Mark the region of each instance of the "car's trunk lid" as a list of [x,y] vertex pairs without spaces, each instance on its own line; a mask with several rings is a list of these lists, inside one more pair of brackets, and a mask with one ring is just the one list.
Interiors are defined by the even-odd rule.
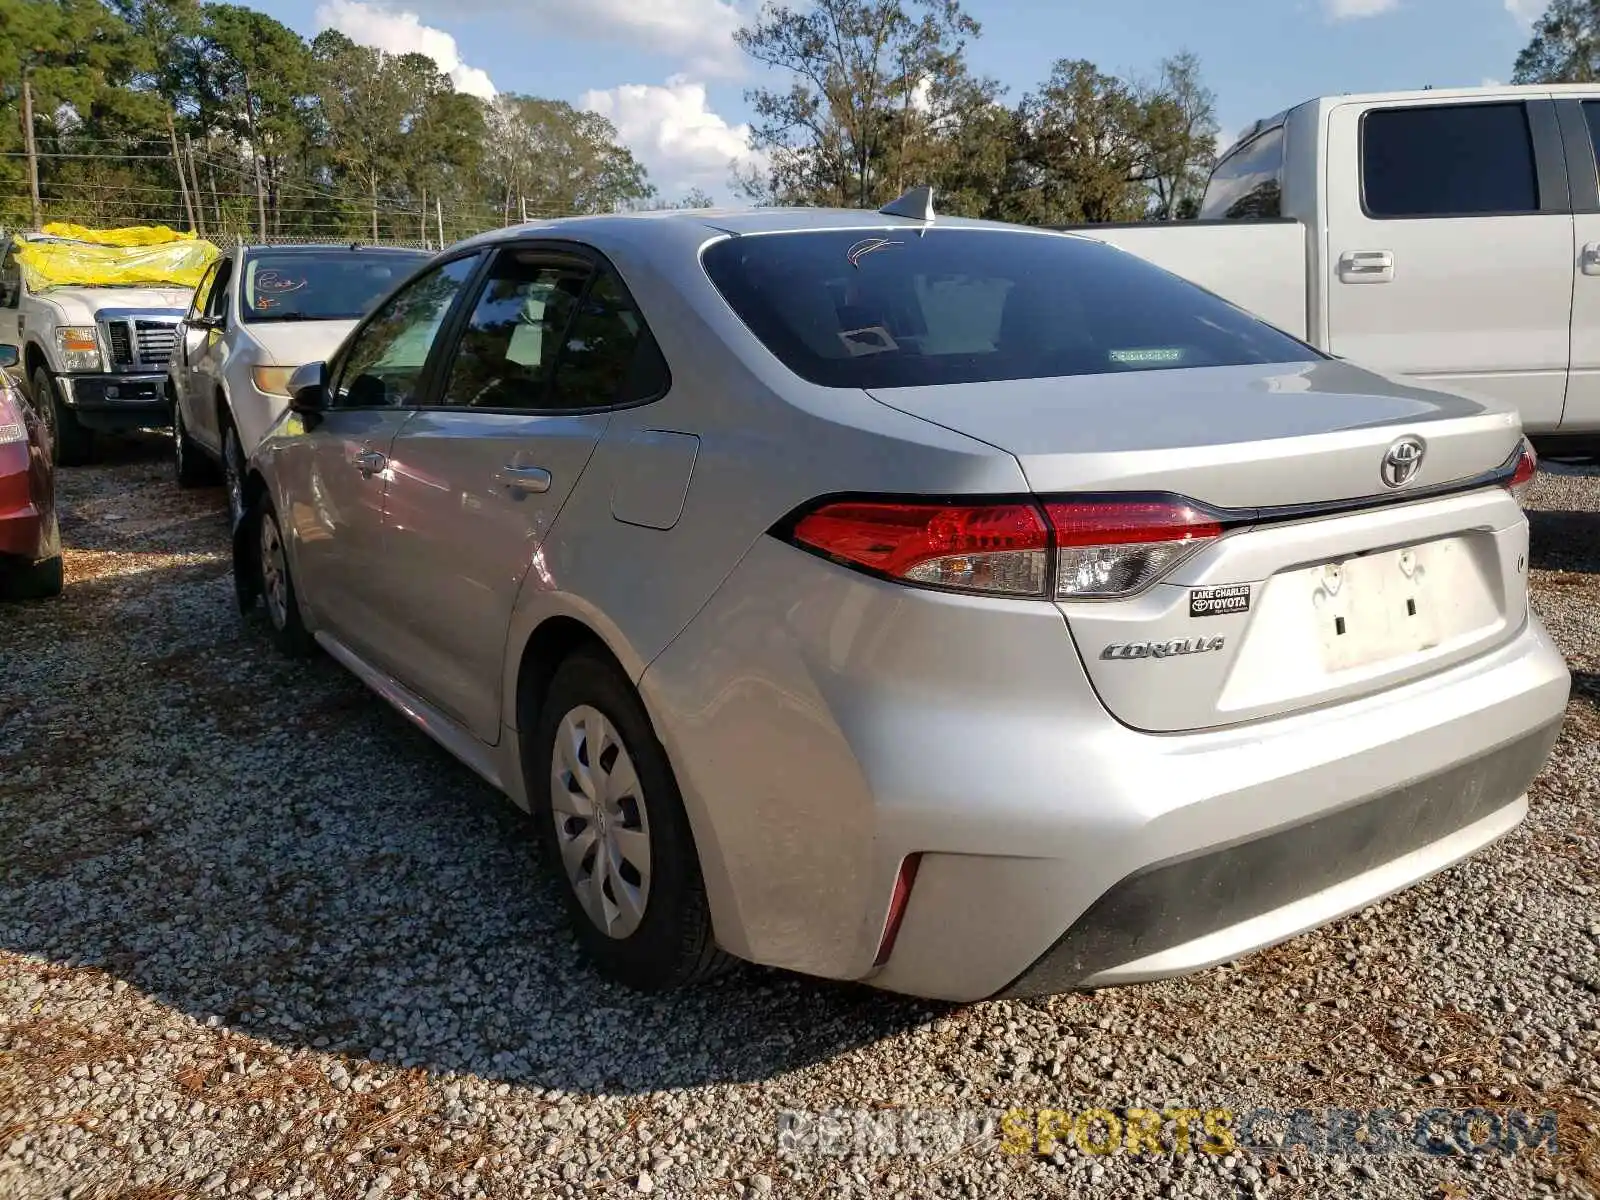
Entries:
[[[1525,620],[1527,528],[1514,501],[1502,487],[1469,488],[1516,455],[1521,433],[1515,413],[1493,402],[1433,391],[1331,360],[1319,363],[1148,372],[876,391],[874,399],[1014,453],[1034,493],[1042,497],[1114,493],[1173,493],[1218,511],[1228,531],[1143,592],[1125,600],[1059,601],[1093,684],[1111,713],[1134,728],[1165,732],[1218,727],[1382,690],[1485,652],[1513,635]],[[1384,460],[1399,439],[1420,438],[1424,449],[1419,469],[1397,488],[1384,480]]]

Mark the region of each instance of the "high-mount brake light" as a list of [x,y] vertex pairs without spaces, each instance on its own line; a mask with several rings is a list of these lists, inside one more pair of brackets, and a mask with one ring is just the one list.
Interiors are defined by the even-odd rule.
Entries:
[[1138,593],[1224,532],[1218,519],[1187,501],[1163,496],[975,504],[914,500],[856,500],[825,503],[797,521],[790,536],[795,543],[853,567],[892,579],[957,591],[1006,596],[1044,598],[1049,594],[1052,559],[1055,570],[1054,598],[1077,600],[1117,599]]

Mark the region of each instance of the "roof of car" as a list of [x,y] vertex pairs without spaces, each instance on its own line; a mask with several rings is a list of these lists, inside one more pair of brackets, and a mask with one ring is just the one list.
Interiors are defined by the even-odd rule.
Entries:
[[646,228],[666,226],[681,234],[698,234],[702,237],[851,229],[900,229],[911,231],[932,228],[973,228],[1041,233],[1048,231],[1034,227],[938,215],[931,223],[872,210],[799,207],[782,207],[657,210],[653,211],[556,218],[491,230],[456,244],[452,249],[458,250],[542,235],[553,237],[602,240],[612,237],[629,240]]

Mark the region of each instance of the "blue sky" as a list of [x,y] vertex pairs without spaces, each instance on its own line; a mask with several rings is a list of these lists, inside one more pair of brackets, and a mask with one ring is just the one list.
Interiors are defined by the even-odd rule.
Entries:
[[[1423,86],[1468,86],[1506,78],[1544,0],[1226,0],[1219,5],[1180,0],[1128,0],[1091,4],[1075,0],[968,0],[967,9],[984,27],[968,53],[975,70],[999,78],[1013,102],[1045,78],[1056,58],[1088,58],[1107,71],[1125,75],[1152,71],[1161,58],[1182,48],[1198,54],[1228,136],[1249,122],[1314,95]],[[256,0],[256,5],[308,36],[330,25],[386,50],[426,50],[471,91],[498,89],[561,98],[608,114],[668,199],[696,185],[725,200],[728,159],[741,152],[748,111],[742,92],[777,76],[740,60],[730,33],[754,10],[754,0]]]

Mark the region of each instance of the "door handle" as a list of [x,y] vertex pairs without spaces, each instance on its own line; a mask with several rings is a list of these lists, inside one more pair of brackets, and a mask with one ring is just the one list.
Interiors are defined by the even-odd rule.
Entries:
[[544,493],[549,491],[552,483],[552,475],[548,470],[537,467],[507,467],[504,472],[508,488],[519,493]]
[[1387,283],[1394,279],[1394,265],[1392,252],[1385,250],[1375,251],[1350,251],[1343,254],[1338,261],[1338,272],[1340,280],[1347,283]]
[[1600,275],[1600,243],[1590,243],[1583,246],[1580,263],[1580,271],[1586,275]]
[[388,461],[386,456],[379,452],[368,450],[356,454],[351,461],[365,478],[385,469]]

